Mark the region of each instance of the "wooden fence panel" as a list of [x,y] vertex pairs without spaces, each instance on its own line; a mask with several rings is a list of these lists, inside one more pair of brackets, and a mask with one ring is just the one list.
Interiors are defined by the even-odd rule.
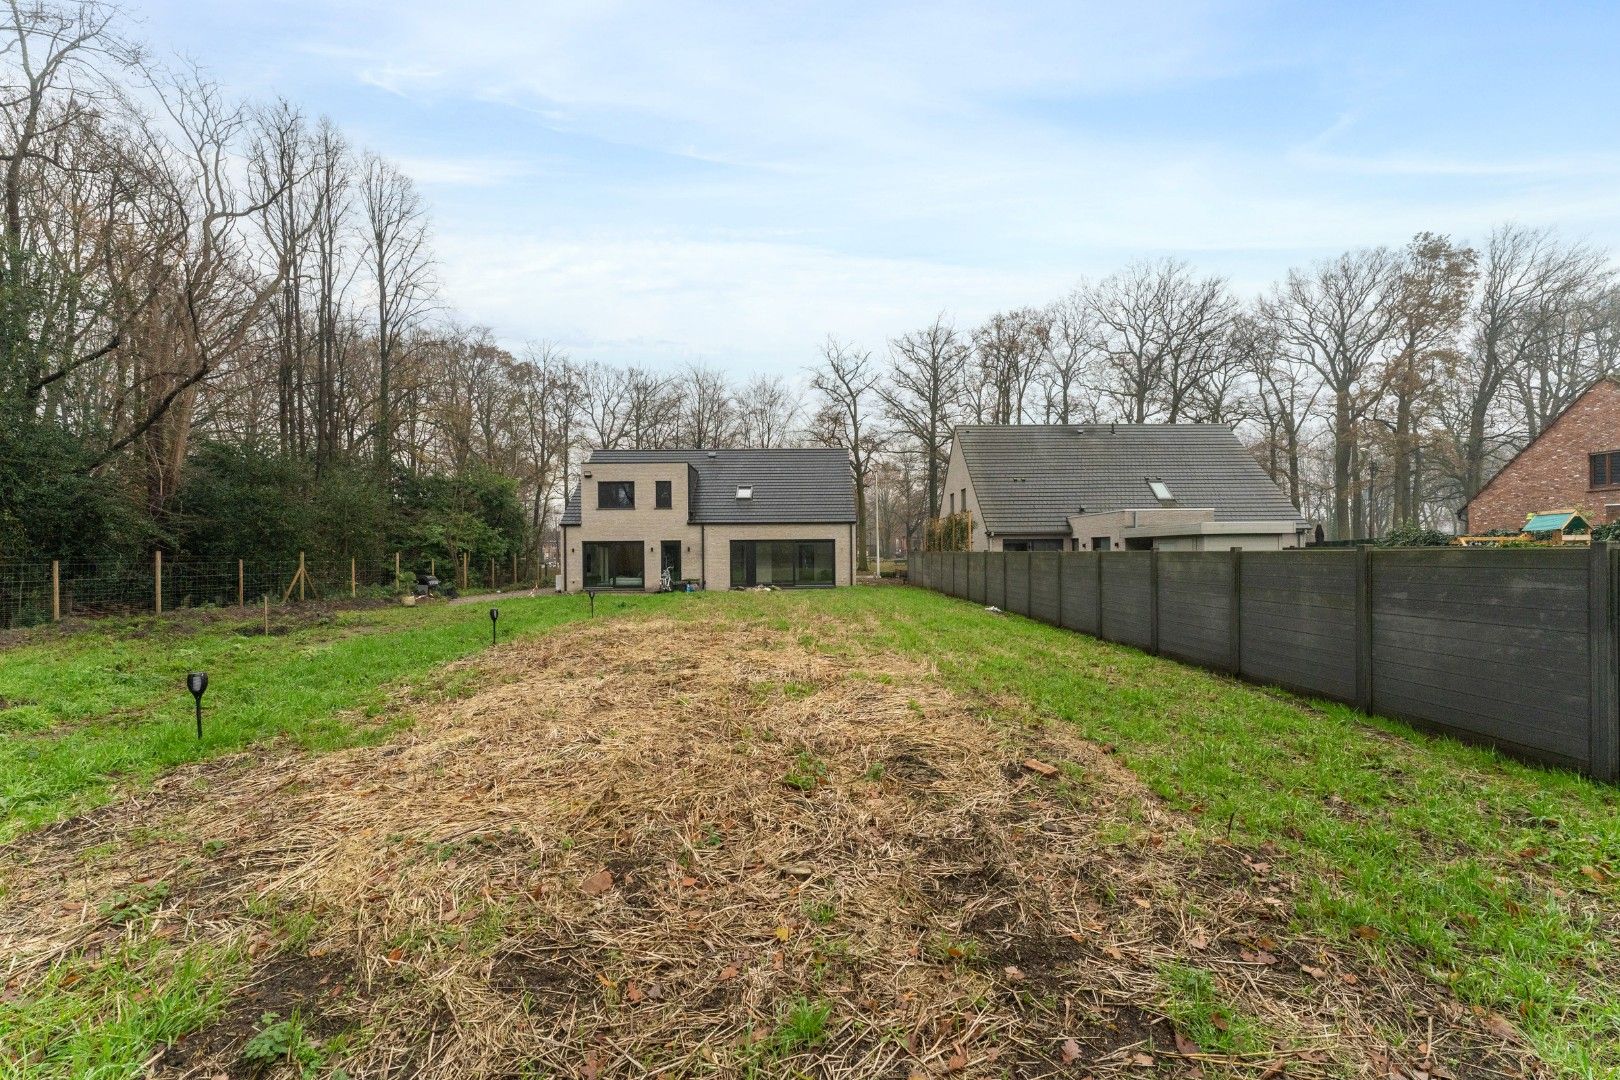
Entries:
[[1060,576],[1063,569],[1062,554],[1058,552],[1035,552],[1030,554],[1030,616],[1052,625],[1060,625],[1061,604],[1060,585]]
[[1095,636],[1101,636],[1099,601],[1099,569],[1102,556],[1095,552],[1077,552],[1059,555],[1062,562],[1061,580],[1062,599],[1061,626]]
[[1233,598],[1233,560],[1195,552],[1165,552],[1160,554],[1159,581],[1159,651],[1164,655],[1212,667],[1226,667],[1230,654],[1231,606]]
[[1102,573],[1101,635],[1105,639],[1146,649],[1152,649],[1153,639],[1151,573],[1153,553],[1144,551],[1121,551],[1101,553]]
[[1372,708],[1506,746],[1521,754],[1583,768],[1590,766],[1589,707],[1591,659],[1588,643],[1588,552],[1573,550],[1492,552],[1487,564],[1471,552],[1378,551],[1372,560]]
[[1349,702],[1356,701],[1356,551],[1355,550],[1248,552],[1243,553],[1240,644],[1241,674],[1248,679]]

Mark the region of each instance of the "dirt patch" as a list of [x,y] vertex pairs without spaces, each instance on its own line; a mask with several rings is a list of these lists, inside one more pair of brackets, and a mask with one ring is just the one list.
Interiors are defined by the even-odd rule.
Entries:
[[[626,618],[491,650],[478,659],[496,685],[472,697],[428,708],[391,746],[242,760],[226,783],[197,785],[219,763],[178,771],[139,799],[23,840],[4,853],[9,890],[0,902],[0,978],[25,995],[52,965],[106,937],[105,901],[139,881],[164,881],[169,944],[251,942],[282,935],[288,912],[310,916],[294,956],[261,962],[219,1020],[175,1046],[153,1067],[160,1075],[235,1068],[248,1025],[277,1001],[365,1031],[340,1063],[353,1076],[411,1069],[433,1076],[711,1074],[882,1076],[1347,1075],[1380,1061],[1430,1064],[1463,1077],[1477,1064],[1532,1071],[1523,1054],[1399,963],[1370,971],[1334,945],[1289,934],[1296,881],[1272,853],[1202,840],[1105,752],[1062,729],[1002,721],[947,693],[923,665],[868,655],[859,664],[806,649],[800,629]],[[838,626],[817,621],[815,640],[835,641]],[[1030,758],[1062,767],[1052,776],[1022,765]],[[92,838],[106,855],[82,858]]]

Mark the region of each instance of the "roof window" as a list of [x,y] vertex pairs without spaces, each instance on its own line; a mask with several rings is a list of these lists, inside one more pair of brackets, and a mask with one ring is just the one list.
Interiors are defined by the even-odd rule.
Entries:
[[736,493],[737,500],[751,500],[753,496],[753,487],[750,485],[737,486]]
[[1168,486],[1163,480],[1149,478],[1147,482],[1153,496],[1163,505],[1174,505],[1175,499]]

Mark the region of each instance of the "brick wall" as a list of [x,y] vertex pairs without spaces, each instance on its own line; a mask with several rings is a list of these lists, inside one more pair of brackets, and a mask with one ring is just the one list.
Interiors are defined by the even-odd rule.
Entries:
[[1584,512],[1594,524],[1620,520],[1620,485],[1597,489],[1590,487],[1589,454],[1620,449],[1620,383],[1603,379],[1573,404],[1528,447],[1493,478],[1468,506],[1468,530],[1473,533],[1521,527],[1530,512],[1573,507]]

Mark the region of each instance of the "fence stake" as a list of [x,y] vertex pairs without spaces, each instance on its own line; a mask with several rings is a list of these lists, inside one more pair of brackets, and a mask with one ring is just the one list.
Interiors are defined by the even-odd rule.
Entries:
[[1242,624],[1241,609],[1242,587],[1242,548],[1234,546],[1230,548],[1231,560],[1231,584],[1229,598],[1229,671],[1235,676],[1242,674],[1242,653],[1241,644]]
[[269,596],[267,593],[263,595],[263,631],[265,636],[269,636]]
[[1370,713],[1373,709],[1373,680],[1372,663],[1373,629],[1373,553],[1370,545],[1358,545],[1356,555],[1355,597],[1356,661],[1355,706],[1362,711]]
[[1616,712],[1617,688],[1615,585],[1615,546],[1593,543],[1590,551],[1588,593],[1590,654],[1589,725],[1589,771],[1596,780],[1612,782],[1620,778],[1620,719]]
[[162,550],[154,550],[154,614],[162,614]]
[[469,564],[470,552],[464,551],[462,556],[461,577],[461,587],[465,592],[469,587]]
[[244,562],[240,558],[238,561],[238,606],[245,606],[245,583]]
[[61,615],[59,560],[53,560],[51,570],[52,594],[52,621],[60,621]]
[[298,579],[299,589],[299,597],[301,603],[305,600],[305,580],[306,574],[305,553],[300,550],[299,557]]
[[490,574],[489,587],[494,588],[498,585],[496,578],[495,573],[496,561],[492,556],[490,562]]
[[401,553],[396,551],[394,558],[394,578],[393,587],[397,587],[401,568]]
[[512,583],[515,588],[518,581],[518,557],[516,551],[514,550],[511,557],[512,567]]
[[1150,630],[1150,652],[1158,656],[1160,652],[1160,550],[1155,546],[1149,551]]
[[437,576],[436,571],[436,558],[430,559],[430,576],[435,577]]

